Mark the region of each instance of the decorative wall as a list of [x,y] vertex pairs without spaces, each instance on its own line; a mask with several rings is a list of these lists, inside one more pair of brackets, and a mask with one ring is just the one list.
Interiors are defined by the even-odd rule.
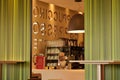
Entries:
[[[78,34],[71,34],[67,33],[67,26],[70,19],[72,15],[73,15],[78,12],[70,10],[69,9],[60,7],[55,5],[42,2],[38,0],[32,0],[32,52],[33,56],[37,54],[43,53],[44,54],[45,54],[45,50],[46,44],[48,40],[56,40],[60,38],[77,39],[78,39]],[[35,66],[32,67],[35,68]]]
[[10,60],[14,61],[19,60],[17,61],[21,60],[25,61],[25,63],[13,64],[3,64],[2,73],[2,80],[27,80],[29,78],[30,74],[30,36],[31,18],[30,20],[31,14],[31,0],[0,0],[0,58],[1,62],[3,60],[9,61]]
[[[88,60],[120,60],[120,53],[119,55],[120,49],[119,50],[120,45],[120,40],[119,42],[120,36],[119,37],[120,31],[120,14],[120,1],[118,0],[85,0],[85,34],[85,59]],[[119,73],[120,75],[120,65],[109,65],[105,66],[105,80],[119,80],[120,78]],[[96,70],[96,66],[94,65],[86,65],[85,67],[86,75],[86,79],[84,80],[97,80]]]

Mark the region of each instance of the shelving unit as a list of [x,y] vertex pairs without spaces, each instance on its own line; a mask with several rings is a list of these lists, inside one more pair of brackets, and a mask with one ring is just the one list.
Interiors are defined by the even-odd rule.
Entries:
[[60,52],[58,48],[54,47],[47,47],[46,50],[46,66],[49,67],[53,67],[57,66],[58,60],[58,56],[59,52]]
[[[84,47],[75,46],[71,46],[70,49],[70,54],[73,58],[70,60],[84,60]],[[74,69],[84,69],[84,64],[79,64],[81,63],[73,62],[75,63],[71,63],[71,68]]]
[[64,39],[63,38],[55,40],[47,41],[46,54],[46,62],[45,66],[50,67],[54,67],[55,68],[58,64],[59,57],[58,56],[60,52],[65,52],[65,55],[68,55],[69,53],[69,51],[67,43],[67,39]]
[[[46,65],[44,66],[50,67],[48,66],[55,67],[58,65],[58,56],[60,52],[64,52],[65,54],[66,57],[67,55],[68,60],[84,60],[84,47],[82,47],[78,46],[77,41],[76,39],[70,39],[62,38],[62,39],[54,41],[48,41],[48,46],[46,48]],[[74,63],[71,64],[72,67],[70,68],[77,69],[83,69],[84,68],[84,64]]]
[[65,52],[65,56],[66,55],[70,54],[67,52],[69,51],[68,47],[47,47],[46,52],[46,66],[51,67],[49,66],[53,67],[56,67],[58,64],[58,56],[60,52]]

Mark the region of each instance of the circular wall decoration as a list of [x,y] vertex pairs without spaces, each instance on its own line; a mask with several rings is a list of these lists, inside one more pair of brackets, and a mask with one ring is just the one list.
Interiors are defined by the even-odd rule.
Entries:
[[69,14],[67,17],[67,21],[70,21],[71,18]]
[[52,26],[53,25],[49,24],[48,24],[47,28],[48,26],[47,31],[47,36],[50,36],[48,37],[52,36],[53,32],[52,30]]
[[37,6],[33,8],[33,15],[34,17],[38,17],[39,13],[39,8]]
[[38,34],[39,30],[39,23],[38,22],[34,22],[33,25],[33,32],[34,34]]
[[45,23],[41,23],[40,28],[41,35],[44,36],[45,34]]
[[48,19],[51,20],[52,20],[53,16],[52,11],[50,10],[48,10]]
[[57,12],[54,12],[54,20],[57,21],[58,17],[58,16]]

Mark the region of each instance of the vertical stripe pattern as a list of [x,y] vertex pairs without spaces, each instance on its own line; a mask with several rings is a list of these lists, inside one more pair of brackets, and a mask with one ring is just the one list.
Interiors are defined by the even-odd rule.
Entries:
[[[119,55],[120,49],[119,50],[120,45],[120,35],[119,37],[120,31],[120,5],[120,1],[118,0],[85,0],[85,32],[86,30],[85,37],[85,59],[88,60],[119,60],[120,58],[120,53]],[[120,75],[120,65],[106,65],[105,68],[105,80],[119,80],[120,78],[119,73]],[[87,65],[85,66],[86,74],[86,80],[97,80],[96,67],[95,65]]]
[[2,75],[2,80],[27,80],[27,79],[30,75],[30,37],[31,19],[30,21],[31,17],[31,3],[30,1],[32,0],[0,0],[0,60],[24,60],[25,62],[26,63],[10,64],[3,64]]

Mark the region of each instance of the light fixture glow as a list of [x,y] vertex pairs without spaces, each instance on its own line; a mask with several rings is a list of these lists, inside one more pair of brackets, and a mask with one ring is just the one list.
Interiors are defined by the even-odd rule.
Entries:
[[74,15],[73,15],[69,22],[68,27],[68,31],[66,32],[71,33],[85,33],[84,26],[84,15],[82,14],[76,14]]
[[70,30],[72,31],[67,31],[67,33],[85,33],[85,30]]

